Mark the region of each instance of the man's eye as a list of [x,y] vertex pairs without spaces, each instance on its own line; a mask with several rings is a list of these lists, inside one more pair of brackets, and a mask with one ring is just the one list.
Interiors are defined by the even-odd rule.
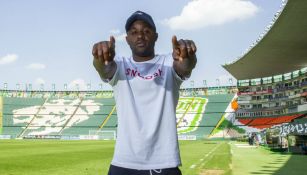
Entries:
[[130,31],[131,36],[132,35],[136,35],[138,33],[135,31]]
[[150,34],[153,33],[149,30],[144,30],[144,33],[146,34]]

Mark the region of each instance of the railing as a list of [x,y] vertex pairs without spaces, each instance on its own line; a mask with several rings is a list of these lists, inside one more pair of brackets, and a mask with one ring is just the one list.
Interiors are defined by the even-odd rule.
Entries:
[[300,106],[305,106],[304,104],[301,104],[297,105],[289,105],[277,107],[269,108],[261,108],[255,109],[255,108],[247,110],[248,109],[240,109],[237,111],[236,112],[236,116],[237,118],[256,117],[264,117],[271,116],[286,115],[290,114],[295,113],[307,112],[307,108],[305,109],[306,108],[301,109]]
[[[86,98],[113,98],[113,91],[37,91],[5,90],[0,90],[0,96],[4,97],[19,98]],[[228,86],[230,87],[224,86],[226,87],[211,87],[193,88],[179,89],[180,95],[187,96],[204,95],[225,94],[234,94],[237,92],[237,88],[234,86]]]

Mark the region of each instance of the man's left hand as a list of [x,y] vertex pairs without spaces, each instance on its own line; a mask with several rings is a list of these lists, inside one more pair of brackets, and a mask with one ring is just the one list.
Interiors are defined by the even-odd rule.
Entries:
[[181,39],[178,41],[176,36],[173,36],[172,38],[173,52],[173,56],[174,60],[184,61],[183,60],[183,59],[187,59],[195,57],[195,54],[197,50],[195,43],[191,40],[185,40]]
[[176,36],[173,36],[172,40],[173,50],[172,56],[173,56],[174,61],[173,66],[177,74],[182,78],[189,77],[192,71],[195,66],[197,61],[196,54],[195,54],[197,50],[195,43],[191,40],[185,40],[181,39],[178,41]]

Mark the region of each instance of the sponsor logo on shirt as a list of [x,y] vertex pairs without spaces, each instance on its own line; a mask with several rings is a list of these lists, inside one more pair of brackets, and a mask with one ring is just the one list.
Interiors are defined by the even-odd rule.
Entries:
[[139,77],[146,80],[151,80],[157,77],[158,77],[162,76],[162,71],[163,70],[159,69],[154,73],[150,75],[143,75],[137,70],[128,68],[127,67],[125,75],[126,74],[127,76],[134,77]]

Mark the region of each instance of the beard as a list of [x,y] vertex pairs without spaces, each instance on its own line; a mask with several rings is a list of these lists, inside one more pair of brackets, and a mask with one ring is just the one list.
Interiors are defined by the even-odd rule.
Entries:
[[130,44],[130,47],[132,51],[133,55],[135,55],[141,57],[148,57],[154,55],[154,44],[146,47],[142,47],[132,46]]

